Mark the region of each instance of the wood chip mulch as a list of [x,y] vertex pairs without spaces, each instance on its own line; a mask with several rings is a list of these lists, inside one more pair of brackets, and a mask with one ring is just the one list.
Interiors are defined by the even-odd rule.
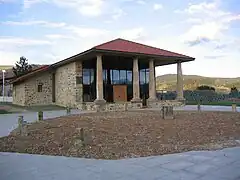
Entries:
[[[103,159],[116,159],[134,157],[157,155],[187,151],[192,150],[215,149],[232,146],[237,146],[240,138],[240,113],[224,112],[174,112],[176,118],[172,120],[162,120],[160,112],[154,111],[144,111],[127,112],[90,113],[57,118],[31,124],[27,126],[26,135],[20,135],[17,133],[13,133],[6,137],[0,138],[0,151],[15,152],[37,154],[58,155],[80,157]],[[79,129],[83,127],[84,135],[84,144],[80,139],[81,134]]]

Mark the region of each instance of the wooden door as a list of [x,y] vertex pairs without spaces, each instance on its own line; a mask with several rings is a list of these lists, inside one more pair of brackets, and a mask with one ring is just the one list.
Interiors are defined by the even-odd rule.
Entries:
[[113,88],[114,102],[121,101],[127,101],[127,86],[125,85],[114,85]]

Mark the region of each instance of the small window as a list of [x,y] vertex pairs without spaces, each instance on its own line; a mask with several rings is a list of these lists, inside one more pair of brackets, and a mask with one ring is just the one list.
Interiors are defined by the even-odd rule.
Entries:
[[43,85],[42,84],[38,84],[38,92],[42,92],[42,87]]

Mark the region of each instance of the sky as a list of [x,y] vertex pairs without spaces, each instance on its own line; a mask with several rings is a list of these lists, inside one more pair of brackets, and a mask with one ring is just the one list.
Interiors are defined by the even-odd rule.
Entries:
[[[91,48],[96,45],[118,38],[122,38],[187,55],[197,59],[192,62],[183,63],[182,67],[184,74],[188,74],[215,77],[240,77],[240,5],[239,0],[161,0],[0,0],[0,65],[14,65],[19,60],[20,56],[25,56],[31,64],[51,64]],[[169,74],[173,74],[177,73],[177,65],[169,65],[156,68],[156,75]]]

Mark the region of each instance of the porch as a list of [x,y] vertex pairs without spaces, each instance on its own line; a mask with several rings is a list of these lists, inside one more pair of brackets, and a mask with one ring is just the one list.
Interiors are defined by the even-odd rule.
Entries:
[[[76,103],[79,109],[95,111],[125,111],[131,109],[137,109],[145,107],[155,108],[167,105],[179,106],[184,105],[182,72],[181,61],[171,58],[173,59],[156,59],[143,56],[132,56],[124,54],[117,54],[101,53],[89,59],[82,60],[82,98],[83,102]],[[177,96],[176,100],[166,101],[157,100],[156,93],[155,67],[168,64],[173,64],[177,63]]]

